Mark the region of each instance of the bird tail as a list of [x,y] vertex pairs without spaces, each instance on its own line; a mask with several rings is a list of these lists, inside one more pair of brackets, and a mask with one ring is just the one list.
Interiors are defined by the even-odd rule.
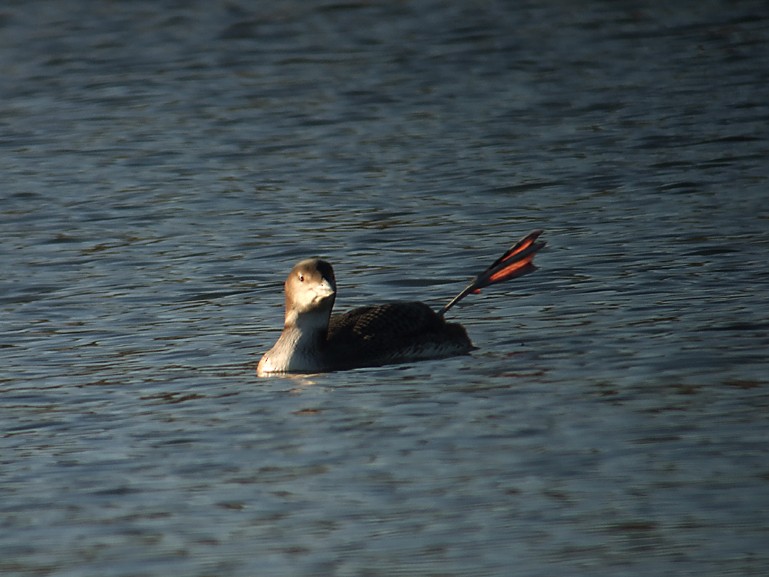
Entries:
[[442,316],[452,307],[470,293],[478,294],[482,288],[519,277],[532,272],[537,269],[533,262],[535,254],[546,245],[546,241],[537,241],[538,237],[542,234],[543,230],[534,230],[511,247],[506,252],[487,268],[476,276],[471,283],[440,310],[438,314]]

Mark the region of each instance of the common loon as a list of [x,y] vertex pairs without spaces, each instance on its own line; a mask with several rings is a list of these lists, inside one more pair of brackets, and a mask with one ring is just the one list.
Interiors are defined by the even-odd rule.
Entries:
[[259,376],[281,373],[315,373],[420,360],[443,358],[467,353],[474,348],[464,328],[459,324],[446,322],[443,317],[449,309],[466,296],[492,284],[519,277],[536,270],[533,260],[535,255],[546,243],[537,239],[543,231],[537,230],[530,233],[509,249],[489,267],[475,277],[472,282],[438,312],[421,302],[398,302],[360,307],[343,314],[331,314],[336,295],[336,283],[332,266],[327,262],[318,258],[302,260],[293,267],[285,282],[285,319],[283,331],[275,344],[260,360],[256,371]]

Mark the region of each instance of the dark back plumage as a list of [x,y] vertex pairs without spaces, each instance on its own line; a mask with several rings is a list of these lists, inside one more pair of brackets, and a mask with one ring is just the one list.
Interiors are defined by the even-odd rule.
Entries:
[[465,330],[461,325],[447,322],[427,305],[420,302],[394,302],[385,304],[361,307],[342,314],[331,315],[325,351],[332,365],[345,368],[391,362],[395,359],[412,360],[450,356],[469,352],[473,347]]

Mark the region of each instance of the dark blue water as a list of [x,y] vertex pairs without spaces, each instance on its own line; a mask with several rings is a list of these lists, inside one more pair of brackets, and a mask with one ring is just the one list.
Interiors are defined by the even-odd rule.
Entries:
[[[12,576],[394,576],[604,576],[765,575],[769,564],[769,379],[769,163],[769,11],[763,2],[702,1],[695,6],[612,2],[91,2],[7,2],[0,11],[0,320],[0,574]],[[257,379],[254,365],[276,338],[282,323],[281,281],[296,260],[318,254],[334,263],[340,288],[338,310],[376,301],[419,298],[439,307],[516,238],[540,227],[549,243],[537,273],[464,301],[451,315],[466,326],[478,349],[472,356],[298,378]]]

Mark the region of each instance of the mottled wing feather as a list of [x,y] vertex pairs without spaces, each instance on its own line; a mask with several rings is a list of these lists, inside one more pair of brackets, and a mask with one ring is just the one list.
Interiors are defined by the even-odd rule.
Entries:
[[334,363],[339,366],[364,366],[384,363],[396,359],[436,358],[469,351],[472,347],[464,329],[459,324],[447,323],[428,306],[419,302],[396,302],[358,308],[343,314],[331,315],[327,340],[327,351],[335,356]]
[[368,306],[355,309],[343,314],[332,315],[329,328],[329,339],[336,337],[380,338],[393,339],[440,328],[442,324],[441,320],[425,303],[415,302],[398,302],[380,305]]

